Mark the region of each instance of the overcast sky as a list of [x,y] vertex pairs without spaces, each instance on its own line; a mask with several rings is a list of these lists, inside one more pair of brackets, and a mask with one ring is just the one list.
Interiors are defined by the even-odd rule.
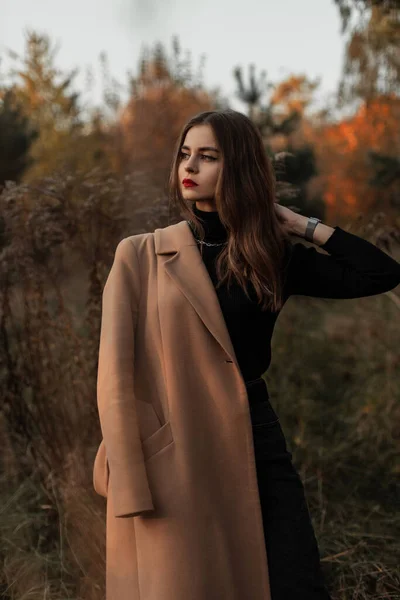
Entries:
[[[325,102],[335,93],[342,66],[344,41],[340,33],[340,22],[338,12],[333,0],[248,0],[241,2],[234,0],[203,0],[195,2],[175,0],[71,0],[67,3],[54,0],[0,0],[0,51],[2,56],[6,47],[22,54],[24,47],[24,40],[27,27],[41,33],[47,33],[60,45],[55,64],[64,70],[79,67],[81,73],[75,80],[77,89],[86,90],[86,69],[91,66],[98,82],[90,92],[86,91],[83,97],[86,101],[100,104],[101,91],[99,54],[104,51],[107,55],[111,74],[126,86],[128,70],[136,73],[140,50],[143,44],[150,46],[159,41],[165,43],[168,54],[172,53],[172,36],[178,36],[183,51],[190,50],[196,72],[202,54],[206,55],[203,72],[205,86],[212,88],[220,86],[223,95],[228,97],[233,108],[244,111],[244,105],[234,98],[235,82],[231,71],[239,64],[247,71],[248,65],[254,63],[258,74],[263,68],[274,83],[291,74],[305,74],[311,78],[321,77],[321,82],[317,97],[318,104]],[[4,59],[0,67],[3,73],[8,63]]]

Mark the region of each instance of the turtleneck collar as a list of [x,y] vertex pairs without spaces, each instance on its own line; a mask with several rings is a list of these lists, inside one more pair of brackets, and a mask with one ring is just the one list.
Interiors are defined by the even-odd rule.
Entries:
[[227,238],[227,231],[225,227],[222,223],[220,219],[218,211],[206,211],[200,210],[194,203],[193,208],[194,214],[200,219],[205,231],[205,241],[225,241]]

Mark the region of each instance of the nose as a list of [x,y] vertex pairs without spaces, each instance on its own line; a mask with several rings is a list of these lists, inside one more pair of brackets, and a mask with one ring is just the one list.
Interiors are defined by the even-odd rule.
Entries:
[[195,172],[198,170],[196,166],[196,163],[190,159],[189,160],[185,166],[185,170],[188,172]]

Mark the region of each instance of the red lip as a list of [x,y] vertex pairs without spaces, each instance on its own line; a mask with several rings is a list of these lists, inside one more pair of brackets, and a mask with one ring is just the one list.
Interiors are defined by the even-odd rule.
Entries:
[[185,187],[190,187],[197,186],[198,184],[192,180],[190,179],[185,178],[182,182]]

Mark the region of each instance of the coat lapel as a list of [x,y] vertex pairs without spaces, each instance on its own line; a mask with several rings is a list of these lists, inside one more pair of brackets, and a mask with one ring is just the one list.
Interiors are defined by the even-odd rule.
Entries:
[[226,353],[232,362],[237,362],[234,350],[217,295],[190,228],[186,221],[181,221],[176,224],[154,231],[155,251],[157,255],[172,255],[163,261],[164,269],[194,308],[202,321]]

